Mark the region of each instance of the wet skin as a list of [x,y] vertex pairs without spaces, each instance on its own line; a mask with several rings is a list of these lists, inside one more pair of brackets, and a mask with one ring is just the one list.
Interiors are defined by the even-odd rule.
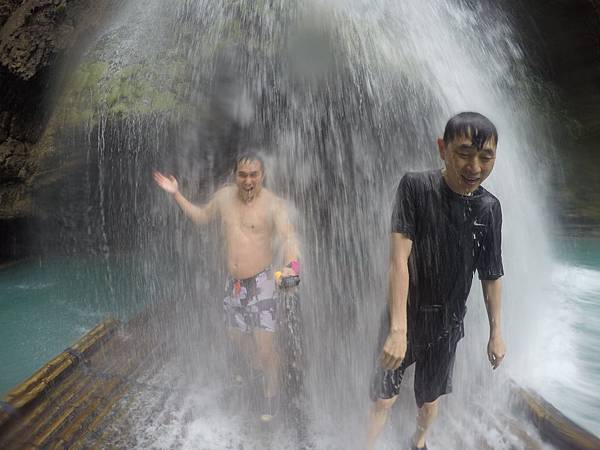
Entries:
[[471,138],[467,136],[459,136],[447,144],[440,137],[437,141],[440,156],[445,164],[445,168],[443,172],[444,179],[449,187],[455,192],[464,195],[471,195],[491,173],[494,167],[496,156],[496,142],[492,139],[488,139],[480,150],[475,146]]
[[[264,171],[260,161],[248,160],[239,163],[234,172],[235,185],[226,186],[218,190],[208,204],[201,206],[192,204],[179,192],[177,180],[172,176],[166,176],[158,172],[154,172],[154,180],[161,188],[171,195],[187,216],[195,222],[201,224],[207,223],[216,217],[220,216],[223,228],[228,270],[232,277],[239,279],[246,279],[258,274],[273,263],[274,251],[273,243],[276,236],[281,240],[285,263],[299,259],[298,243],[284,201],[273,193],[263,187]],[[235,328],[229,328],[227,333],[242,353],[254,361],[254,365],[262,368],[265,374],[264,395],[267,399],[275,397],[279,391],[279,382],[280,360],[275,333],[259,329],[253,329],[251,343],[243,332]],[[291,268],[285,267],[281,269],[283,277],[296,274]],[[261,416],[261,420],[272,420],[268,414]]]
[[[294,228],[290,221],[284,201],[267,189],[263,188],[264,172],[259,161],[246,161],[239,164],[235,172],[235,186],[229,185],[218,190],[208,204],[202,207],[192,204],[179,193],[177,181],[171,176],[165,176],[157,172],[153,176],[159,186],[172,195],[187,216],[197,223],[204,224],[219,215],[223,224],[224,242],[228,270],[233,277],[240,279],[252,277],[272,264],[274,253],[273,242],[275,237],[279,237],[283,245],[285,263],[298,258],[298,245],[295,237]],[[294,275],[293,271],[286,267],[281,270],[283,276]]]

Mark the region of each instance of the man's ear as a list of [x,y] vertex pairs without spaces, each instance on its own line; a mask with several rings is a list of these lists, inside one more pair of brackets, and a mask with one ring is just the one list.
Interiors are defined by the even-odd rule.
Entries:
[[444,141],[442,138],[438,138],[437,141],[438,148],[439,152],[440,158],[445,161],[446,157],[446,146]]

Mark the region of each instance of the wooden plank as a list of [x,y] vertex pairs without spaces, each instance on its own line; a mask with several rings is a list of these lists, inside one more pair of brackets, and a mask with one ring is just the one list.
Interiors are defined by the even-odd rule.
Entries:
[[[17,409],[21,409],[38,398],[44,392],[71,369],[79,363],[70,353],[62,352],[41,368],[26,380],[9,391],[3,400]],[[92,350],[117,329],[119,322],[112,319],[103,322],[81,338],[72,348],[87,356]],[[0,421],[0,428],[4,422]]]
[[[114,400],[111,404],[107,406],[101,415],[97,416],[89,425],[86,431],[78,439],[77,448],[85,448],[83,442],[87,435],[92,433],[97,435],[96,441],[91,448],[106,448],[105,445],[110,440],[106,438],[108,426],[101,431],[97,431],[102,424],[103,420],[108,414],[117,402],[123,397],[131,391],[130,389],[124,390]],[[153,363],[156,357],[156,353],[164,352],[167,346],[164,341],[159,344],[151,346],[150,350],[144,354],[144,358],[132,374],[133,377],[138,377],[141,372],[148,374],[150,369],[149,365]],[[119,422],[121,422],[123,417],[128,416],[129,412],[127,406],[132,402],[133,396],[130,401],[121,407],[111,419],[111,424],[115,425]]]
[[84,388],[87,384],[87,380],[82,379],[80,374],[72,373],[65,382],[60,383],[56,388],[57,392],[53,391],[44,396],[44,399],[38,402],[34,407],[30,409],[9,427],[5,427],[0,437],[0,448],[15,448],[23,444],[35,434],[32,430],[39,431],[43,430],[46,423],[57,413],[57,409],[70,393]]
[[46,446],[50,444],[60,432],[63,439],[69,440],[69,432],[61,433],[64,427],[68,428],[70,423],[74,421],[77,422],[78,417],[89,401],[100,401],[111,396],[116,387],[122,384],[126,384],[123,378],[132,370],[136,363],[125,355],[119,354],[120,357],[109,359],[114,364],[107,368],[100,368],[111,370],[112,375],[105,378],[100,378],[92,374],[86,374],[87,381],[79,392],[71,392],[68,399],[63,401],[61,406],[68,413],[67,417],[63,414],[57,418],[55,416],[50,427],[52,431],[48,434],[44,432],[38,439],[34,440],[34,445]]
[[[11,415],[6,414],[0,418],[0,447],[5,448],[22,448],[26,441],[32,438],[32,430],[48,431],[43,424],[48,425],[50,420],[56,416],[60,403],[71,397],[67,390],[76,392],[89,386],[89,382],[81,379],[81,374],[72,376],[80,362],[76,356],[65,351],[55,357],[22,383],[9,391],[4,400],[15,410],[15,414]],[[75,343],[72,348],[86,358],[93,356],[93,352],[114,333],[119,323],[112,319],[101,323]],[[37,422],[35,427],[31,426],[33,422]],[[59,397],[55,394],[63,392]],[[74,389],[78,385],[79,389]],[[45,421],[40,423],[40,419]]]
[[565,416],[557,409],[538,394],[533,391],[521,388],[514,384],[513,389],[520,400],[521,406],[525,411],[534,425],[537,427],[543,439],[562,449],[583,450],[596,450],[600,449],[600,438],[594,435]]
[[[54,443],[54,434],[60,440],[69,440],[69,433],[75,430],[80,422],[85,420],[85,416],[81,417],[81,411],[86,409],[84,407],[92,395],[93,390],[88,390],[82,397],[78,398],[76,402],[68,407],[64,412],[52,425],[46,432],[33,441],[33,444],[40,447],[48,448]],[[104,385],[96,385],[102,388],[108,394],[123,383],[122,379],[114,378],[113,380]],[[95,400],[96,404],[101,402],[99,400]]]
[[[20,436],[20,441],[23,442],[23,436],[30,436],[31,432],[27,430],[41,430],[46,422],[51,419],[51,415],[56,413],[55,409],[56,405],[69,401],[72,396],[87,388],[90,382],[89,378],[84,375],[81,371],[74,370],[65,377],[61,382],[57,384],[49,391],[43,394],[32,408],[28,408],[26,412],[19,416],[19,420],[14,422],[10,427],[5,427],[0,434],[0,448],[4,448],[9,445],[15,445],[16,436]],[[117,360],[113,357],[108,359],[100,352],[96,352],[90,356],[90,364],[95,365],[103,365],[107,360],[113,363],[117,364]],[[109,354],[114,355],[112,351],[118,348],[122,343],[117,339],[110,339],[104,342],[101,348],[106,349]]]

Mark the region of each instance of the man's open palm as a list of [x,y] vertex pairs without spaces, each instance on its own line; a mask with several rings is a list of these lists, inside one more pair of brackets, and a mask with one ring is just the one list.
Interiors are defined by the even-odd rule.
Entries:
[[175,194],[178,190],[178,183],[176,179],[171,175],[166,176],[156,170],[153,174],[153,178],[158,185],[160,187],[167,192],[171,194]]

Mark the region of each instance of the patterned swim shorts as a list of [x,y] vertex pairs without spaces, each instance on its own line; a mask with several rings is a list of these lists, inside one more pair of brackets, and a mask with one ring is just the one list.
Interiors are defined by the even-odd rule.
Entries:
[[246,279],[236,279],[229,276],[226,283],[224,303],[225,317],[227,326],[240,329],[244,332],[249,332],[255,329],[261,329],[266,331],[275,332],[277,327],[277,302],[276,287],[272,267],[268,268],[254,276]]

